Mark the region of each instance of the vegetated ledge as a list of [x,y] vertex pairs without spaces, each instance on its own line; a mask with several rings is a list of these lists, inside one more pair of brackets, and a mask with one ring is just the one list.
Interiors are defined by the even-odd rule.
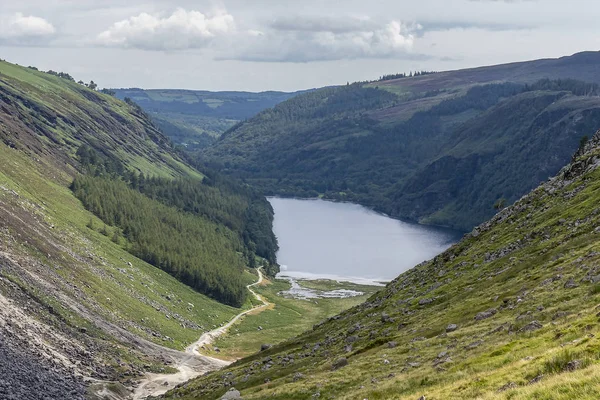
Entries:
[[600,249],[597,245],[600,225],[600,132],[585,147],[559,174],[473,230],[449,250],[401,275],[365,303],[314,326],[313,330],[265,351],[239,361],[226,369],[184,384],[168,394],[164,398],[190,399],[195,398],[217,399],[233,386],[240,391],[244,399],[364,398],[413,399],[515,398],[594,399],[600,397],[600,387],[595,383],[600,377],[600,329],[598,324],[600,295]]

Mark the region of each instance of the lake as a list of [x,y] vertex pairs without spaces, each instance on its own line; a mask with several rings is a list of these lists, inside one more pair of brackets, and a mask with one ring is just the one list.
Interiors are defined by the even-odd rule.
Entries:
[[389,281],[421,262],[432,258],[446,249],[460,239],[461,235],[455,231],[400,221],[375,212],[359,205],[347,203],[338,203],[319,200],[309,200],[269,198],[275,212],[274,231],[278,238],[280,249],[278,253],[278,261],[281,265],[281,275],[297,278],[325,278],[365,283]]

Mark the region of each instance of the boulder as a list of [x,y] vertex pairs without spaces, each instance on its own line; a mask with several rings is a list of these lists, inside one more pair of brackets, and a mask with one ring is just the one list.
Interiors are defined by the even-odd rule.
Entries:
[[518,331],[521,332],[528,332],[537,330],[542,328],[543,326],[542,324],[537,321],[533,321],[524,326]]
[[344,357],[338,359],[332,363],[332,369],[335,370],[336,370],[345,366],[348,365],[348,360]]
[[481,320],[486,319],[491,317],[497,313],[497,310],[493,308],[477,313],[475,317],[473,318],[476,320]]
[[240,392],[234,388],[230,388],[229,391],[224,394],[220,399],[221,400],[242,400],[242,398]]
[[457,330],[458,328],[459,327],[455,324],[449,324],[446,328],[446,332],[452,332]]

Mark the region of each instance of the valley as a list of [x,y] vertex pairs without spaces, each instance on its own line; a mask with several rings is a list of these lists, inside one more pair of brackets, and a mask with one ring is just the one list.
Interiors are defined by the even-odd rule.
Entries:
[[[595,399],[600,397],[600,207],[600,52],[586,51],[567,56],[456,70],[383,74],[380,79],[295,91],[219,91],[172,89],[100,89],[95,81],[77,81],[68,73],[0,61],[0,399],[28,400],[257,399],[450,399]],[[215,32],[244,36],[244,40],[269,40],[269,29],[305,37],[316,28],[330,44],[343,38],[375,41],[363,47],[377,50],[386,37],[424,26],[388,25],[385,31],[352,36],[352,27],[329,20],[317,22],[277,20],[263,31],[247,31],[222,10],[211,16],[178,8],[168,19],[150,13],[117,23],[96,38],[98,58],[117,44],[126,55],[141,39],[140,60],[155,51],[145,39],[160,32],[165,60],[174,55],[168,45],[217,50]],[[0,48],[30,45],[40,31],[51,32],[42,19],[17,13],[9,35],[0,28]],[[168,37],[182,20],[202,39],[174,41]],[[23,42],[11,42],[23,23],[38,26]],[[251,58],[218,60],[225,65],[269,62]],[[248,75],[259,81],[262,75],[240,68],[228,78]],[[429,32],[407,35],[403,43],[423,40]],[[305,61],[291,57],[289,69],[298,72]],[[342,61],[346,66],[357,62],[356,54]],[[370,19],[353,21],[368,30]],[[420,55],[411,53],[410,62],[424,62]],[[164,81],[178,77],[174,68]],[[146,65],[140,79],[156,65]],[[295,44],[284,34],[280,43]]]

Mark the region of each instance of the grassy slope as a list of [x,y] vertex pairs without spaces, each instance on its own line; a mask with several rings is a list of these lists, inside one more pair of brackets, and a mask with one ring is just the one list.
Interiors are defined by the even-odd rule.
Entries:
[[272,307],[260,313],[249,315],[233,326],[227,334],[215,341],[214,345],[218,347],[220,352],[209,351],[205,354],[225,359],[235,359],[250,355],[259,350],[262,344],[275,344],[301,333],[324,319],[364,302],[378,287],[351,284],[346,282],[340,283],[329,281],[299,281],[300,286],[327,291],[341,289],[346,289],[362,291],[365,295],[342,299],[319,299],[303,300],[283,297],[280,292],[290,289],[290,283],[281,279],[273,281],[266,281],[265,285],[257,287],[255,291],[272,303]]
[[[13,303],[25,310],[39,309],[36,318],[88,349],[96,349],[81,373],[108,378],[124,378],[118,374],[128,371],[134,375],[144,365],[153,365],[155,361],[136,351],[128,332],[164,346],[181,349],[198,338],[205,331],[228,320],[240,311],[216,302],[194,291],[158,269],[134,257],[110,240],[111,226],[107,237],[99,233],[103,228],[103,223],[86,210],[68,188],[77,166],[74,154],[82,143],[90,144],[99,151],[116,155],[129,168],[154,176],[203,176],[177,157],[164,143],[164,138],[139,111],[109,96],[96,93],[63,79],[2,62],[0,66],[0,239],[0,294],[25,301]],[[97,373],[107,365],[105,376]],[[91,220],[93,229],[87,226]]]
[[[598,135],[575,163],[562,170],[558,177],[544,184],[476,229],[451,249],[403,274],[366,302],[270,350],[237,362],[225,371],[212,374],[189,383],[170,394],[167,398],[218,398],[230,384],[241,390],[245,399],[308,399],[319,393],[320,398],[415,399],[424,394],[428,400],[474,398],[497,399],[596,399],[600,394],[600,331],[597,314],[600,297],[600,254],[598,244],[600,185],[600,139]],[[349,364],[333,371],[332,363],[344,356]],[[457,323],[458,330],[446,333],[446,326]],[[480,313],[492,309],[496,312],[483,319]],[[352,349],[345,348],[352,341]]]

